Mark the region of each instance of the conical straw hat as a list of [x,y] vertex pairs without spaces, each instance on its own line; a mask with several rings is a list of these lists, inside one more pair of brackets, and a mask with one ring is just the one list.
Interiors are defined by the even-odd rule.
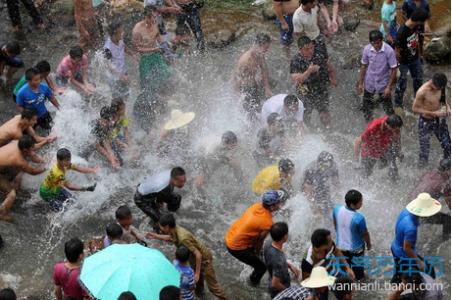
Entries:
[[305,280],[301,282],[301,285],[308,288],[318,288],[323,287],[330,286],[334,284],[336,278],[334,276],[330,276],[325,268],[323,267],[318,266],[313,268],[310,277]]
[[417,216],[424,217],[428,217],[434,215],[440,211],[442,206],[440,202],[433,198],[427,193],[420,193],[417,198],[411,201],[406,207],[409,212]]
[[164,128],[166,130],[170,130],[179,128],[184,126],[188,124],[193,120],[195,116],[195,112],[187,112],[185,113],[177,109],[175,109],[171,111],[171,116],[169,121],[165,123]]

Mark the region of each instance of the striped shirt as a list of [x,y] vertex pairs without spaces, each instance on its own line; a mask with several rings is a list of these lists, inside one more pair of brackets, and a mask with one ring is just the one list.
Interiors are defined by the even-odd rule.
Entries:
[[174,259],[173,263],[176,268],[180,274],[180,279],[181,299],[184,300],[193,300],[195,299],[194,295],[195,281],[194,274],[195,276],[193,269],[188,265],[181,265],[179,261]]
[[305,300],[310,295],[310,291],[306,288],[301,286],[290,286],[290,287],[284,290],[278,294],[277,295],[273,300],[280,300],[284,299],[289,298],[293,300]]
[[362,214],[343,205],[337,205],[333,211],[333,216],[336,228],[336,243],[337,247],[341,250],[352,251],[356,251],[364,249],[365,243],[362,237],[367,230],[366,222],[364,217]]

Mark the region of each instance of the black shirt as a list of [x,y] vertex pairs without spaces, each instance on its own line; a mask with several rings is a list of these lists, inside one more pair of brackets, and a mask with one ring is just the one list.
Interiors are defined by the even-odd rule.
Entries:
[[102,145],[104,144],[104,142],[111,140],[112,126],[102,124],[102,121],[99,119],[95,121],[92,128],[91,133],[95,138],[97,142],[98,143]]
[[273,299],[280,291],[273,288],[271,284],[272,278],[273,276],[277,277],[286,288],[290,287],[290,276],[286,257],[284,253],[280,250],[272,246],[271,241],[267,241],[267,242],[264,246],[264,257],[266,266],[269,273],[269,290]]
[[399,63],[403,64],[407,64],[411,63],[415,61],[419,58],[420,36],[418,28],[411,29],[404,24],[399,29],[397,33],[396,47],[400,50],[400,58]]
[[298,84],[297,89],[299,95],[304,96],[315,96],[319,93],[317,92],[326,90],[329,82],[328,70],[327,65],[327,59],[324,54],[319,53],[315,53],[311,59],[307,59],[303,57],[299,52],[292,59],[290,65],[290,74],[299,73],[304,73],[309,67],[312,64],[318,65],[320,67],[318,72],[311,74],[307,80],[302,84]]

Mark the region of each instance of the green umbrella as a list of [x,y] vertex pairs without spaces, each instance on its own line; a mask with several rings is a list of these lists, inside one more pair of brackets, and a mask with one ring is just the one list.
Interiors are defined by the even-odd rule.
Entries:
[[178,272],[175,268],[160,251],[142,246],[138,244],[114,244],[99,252],[85,259],[83,263],[80,278],[81,282],[92,297],[102,300],[116,300],[123,291],[131,291],[136,296],[137,300],[158,300],[160,290],[167,285],[179,286],[180,276]]

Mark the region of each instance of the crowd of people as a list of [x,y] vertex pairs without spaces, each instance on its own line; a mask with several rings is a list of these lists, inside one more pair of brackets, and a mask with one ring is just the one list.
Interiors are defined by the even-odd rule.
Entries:
[[[252,268],[247,284],[256,288],[268,271],[268,297],[277,300],[328,299],[330,291],[338,300],[353,299],[352,283],[361,281],[370,276],[363,260],[373,244],[365,216],[359,212],[366,200],[360,191],[351,188],[343,197],[344,204],[338,204],[333,192],[339,187],[341,176],[337,160],[331,152],[323,151],[303,170],[301,187],[292,182],[298,167],[288,156],[287,147],[290,142],[313,132],[316,123],[310,118],[314,109],[319,113],[320,133],[334,130],[329,101],[329,89],[340,82],[327,51],[328,37],[339,33],[343,22],[338,10],[349,5],[348,1],[333,0],[331,19],[326,1],[304,0],[273,0],[282,46],[289,60],[288,72],[294,88],[291,93],[273,93],[265,55],[271,46],[270,35],[258,32],[252,45],[239,58],[231,75],[233,88],[251,125],[259,127],[252,156],[260,170],[252,181],[251,189],[257,200],[232,222],[224,235],[225,251],[240,262]],[[89,75],[91,50],[100,50],[108,66],[107,77],[112,100],[100,109],[99,117],[91,123],[92,144],[80,155],[86,159],[95,152],[104,168],[120,169],[137,150],[130,132],[126,103],[130,102],[132,72],[126,63],[126,54],[138,62],[139,96],[135,101],[132,121],[150,126],[158,115],[166,113],[166,100],[171,92],[170,84],[174,71],[173,64],[191,44],[192,36],[196,43],[195,55],[203,55],[207,50],[202,30],[200,12],[202,1],[190,0],[144,1],[143,19],[134,26],[130,46],[125,43],[123,23],[100,1],[74,0],[75,18],[80,36],[79,45],[73,46],[51,74],[51,65],[45,60],[26,68],[19,80],[14,74],[25,66],[20,57],[21,45],[15,41],[6,42],[0,49],[0,73],[3,88],[12,94],[18,114],[0,126],[0,188],[6,195],[0,206],[0,221],[13,221],[12,209],[24,174],[47,174],[39,187],[39,195],[53,211],[69,210],[78,196],[70,192],[95,192],[96,182],[84,185],[66,180],[66,172],[99,173],[100,166],[84,166],[72,163],[71,149],[61,148],[56,151],[56,162],[51,168],[38,152],[47,145],[58,143],[52,130],[53,117],[47,108],[47,100],[60,112],[59,96],[71,88],[88,98],[96,96],[96,84]],[[362,96],[362,118],[368,124],[354,143],[354,157],[364,178],[371,177],[376,164],[388,169],[389,178],[395,182],[400,179],[397,163],[403,159],[402,138],[406,105],[411,104],[412,112],[418,115],[419,157],[417,167],[424,172],[406,199],[406,206],[395,220],[387,220],[394,228],[394,238],[388,250],[392,251],[394,272],[391,282],[401,283],[388,295],[389,299],[442,299],[441,289],[420,290],[421,283],[434,282],[437,274],[427,252],[423,258],[416,249],[418,228],[421,223],[442,224],[444,238],[450,238],[450,214],[440,212],[443,200],[450,210],[450,138],[447,121],[450,116],[450,104],[446,95],[447,75],[436,72],[429,81],[423,82],[422,44],[425,32],[429,32],[430,8],[425,0],[405,0],[398,19],[395,1],[385,0],[381,8],[381,27],[369,32],[369,42],[362,51],[361,67],[356,87],[357,93]],[[238,132],[225,131],[218,146],[202,157],[194,157],[188,150],[186,129],[195,118],[196,113],[173,109],[162,129],[157,149],[159,156],[180,155],[181,164],[154,173],[139,182],[132,197],[115,210],[115,221],[107,225],[102,238],[84,242],[76,237],[64,244],[65,260],[54,265],[53,279],[56,299],[88,299],[90,295],[79,282],[82,261],[85,257],[115,244],[139,243],[147,247],[152,239],[174,244],[174,265],[180,274],[180,285],[164,287],[160,292],[160,299],[192,299],[204,297],[204,281],[212,295],[220,299],[234,299],[233,295],[222,287],[215,274],[215,253],[194,233],[178,224],[175,214],[184,202],[178,191],[192,178],[195,188],[202,190],[220,166],[229,166],[240,184],[246,174],[240,165]],[[334,229],[318,228],[312,232],[309,246],[298,264],[288,260],[283,246],[290,239],[288,222],[273,222],[273,215],[298,193],[303,193],[315,217],[329,221]],[[153,231],[143,232],[134,227],[131,205],[136,205],[149,219]],[[8,10],[14,31],[22,30],[18,0],[7,0]],[[45,30],[46,24],[31,0],[22,0],[38,29]],[[443,156],[430,159],[430,140],[433,133],[443,149]],[[162,14],[175,14],[177,27],[174,33],[167,32]],[[404,98],[409,70],[413,82],[414,100]],[[16,300],[15,292],[8,288],[0,291],[0,300]],[[130,291],[123,291],[118,300],[137,299]],[[291,55],[290,48],[295,40],[298,51]],[[187,167],[189,160],[198,162],[196,168]],[[411,285],[411,296],[400,296]],[[385,113],[376,109],[381,102]],[[105,14],[109,24],[104,29]]]

